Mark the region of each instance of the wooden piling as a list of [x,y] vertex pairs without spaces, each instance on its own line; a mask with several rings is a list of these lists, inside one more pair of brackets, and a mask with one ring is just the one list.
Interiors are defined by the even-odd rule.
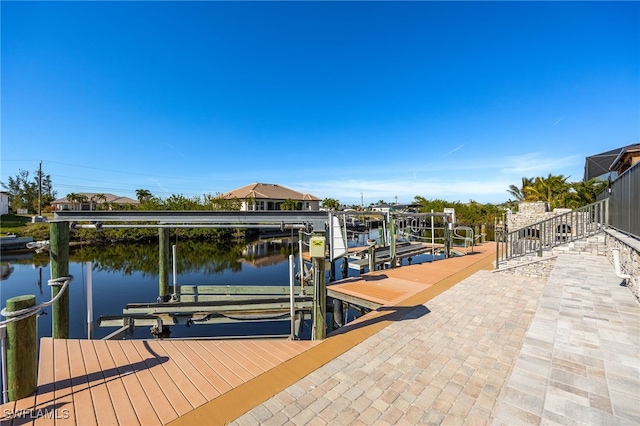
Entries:
[[159,228],[159,265],[158,269],[159,273],[159,290],[158,294],[161,301],[168,301],[170,297],[169,284],[169,278],[171,267],[171,255],[170,228]]
[[[10,401],[15,401],[33,394],[37,387],[37,339],[36,314],[24,319],[7,324],[7,370],[8,396]],[[36,302],[36,295],[24,295],[8,299],[6,305],[6,312],[14,312],[34,306]]]
[[368,249],[369,270],[369,272],[371,272],[375,271],[375,265],[376,267],[375,258],[375,247],[374,245],[370,245]]
[[389,236],[390,244],[390,267],[394,269],[397,265],[396,252],[396,243],[397,239],[396,230],[395,217],[389,217],[390,224],[389,222],[390,230],[390,238]]
[[326,338],[326,302],[327,296],[326,285],[325,258],[312,257],[314,286],[318,290],[314,295],[316,308],[314,322],[315,326],[314,340],[322,340]]
[[[51,222],[50,227],[50,249],[51,279],[54,279],[69,276],[69,222],[63,221],[59,222]],[[69,338],[69,293],[68,289],[52,306],[52,338],[66,339]],[[62,282],[51,286],[52,298],[57,296],[61,289],[64,283]]]

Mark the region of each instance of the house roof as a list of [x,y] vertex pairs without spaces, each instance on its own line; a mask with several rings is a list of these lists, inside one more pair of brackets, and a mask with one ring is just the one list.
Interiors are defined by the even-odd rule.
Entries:
[[[140,204],[137,200],[132,199],[128,197],[123,197],[116,195],[108,193],[102,193],[105,197],[104,201],[102,200],[93,200],[99,202],[103,202],[119,204]],[[100,193],[92,193],[82,192],[77,194],[87,197],[87,202]],[[72,203],[66,198],[68,197],[64,197],[53,201],[52,204]]]
[[618,157],[622,155],[624,151],[632,147],[637,147],[640,145],[636,144],[634,145],[630,145],[594,155],[586,157],[584,178],[584,182],[600,176],[614,170],[613,166]]
[[242,199],[253,198],[257,200],[262,199],[268,199],[283,200],[290,199],[298,201],[320,201],[321,199],[310,194],[304,194],[277,184],[257,183],[253,183],[240,188],[239,188],[227,193],[223,194],[223,198],[233,198]]
[[610,167],[611,170],[615,170],[619,169],[619,167],[623,165],[626,160],[626,155],[633,153],[640,153],[640,144],[633,144],[635,145],[630,145],[626,147],[622,148],[611,164]]

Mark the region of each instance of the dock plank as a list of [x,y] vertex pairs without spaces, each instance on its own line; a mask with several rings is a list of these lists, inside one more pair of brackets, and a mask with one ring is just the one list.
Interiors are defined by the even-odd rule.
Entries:
[[289,359],[300,352],[295,348],[297,342],[292,341],[290,345],[279,345],[274,341],[265,341],[263,344],[264,347],[271,351],[272,355],[280,357],[284,361]]
[[[17,414],[16,405],[16,401],[10,401],[0,405],[0,426],[10,426],[12,425]],[[31,404],[27,407],[30,409],[33,405],[33,403],[28,403]],[[23,401],[28,398],[24,398],[19,401]]]
[[[255,376],[244,369],[231,357],[218,347],[218,342],[200,341],[199,343],[211,356],[211,361],[215,360],[216,368],[221,368],[221,370],[225,372],[225,378],[229,377],[229,379],[234,381],[233,387],[237,387],[241,384],[246,382]],[[235,380],[236,376],[240,380],[240,384]],[[227,376],[227,371],[232,373]]]
[[105,340],[94,340],[93,342],[100,365],[103,372],[107,389],[110,396],[117,419],[119,424],[134,425],[139,423],[136,413],[131,402],[131,398],[121,398],[121,395],[128,395],[120,377],[118,366],[112,357]]
[[[42,338],[40,344],[40,351],[45,353],[48,356],[40,356],[38,366],[37,393],[32,413],[36,413],[37,411],[52,408],[55,403],[55,364],[54,339],[46,338]],[[54,424],[54,419],[38,418],[40,424]]]
[[79,340],[87,373],[87,376],[93,403],[93,407],[98,424],[117,424],[117,417],[114,408],[114,404],[106,386],[102,386],[105,384],[105,378],[93,341],[87,340]]
[[220,358],[226,357],[226,363],[233,362],[236,369],[243,371],[246,377],[245,382],[265,371],[265,369],[251,361],[238,351],[231,346],[233,345],[221,345],[216,348],[218,349],[217,354]]
[[168,342],[150,341],[148,343],[150,349],[159,357],[167,360],[159,364],[164,370],[179,391],[189,403],[189,407],[184,406],[187,411],[200,405],[204,404],[207,400],[200,391],[193,383],[191,378],[187,376],[178,364],[177,360],[170,356],[166,349]]
[[202,367],[203,363],[197,364],[195,357],[190,357],[189,347],[191,346],[191,342],[181,341],[167,341],[163,346],[168,355],[179,367],[182,371],[191,381],[198,391],[201,392],[206,401],[213,399],[221,394],[207,379],[203,374],[198,367]]
[[77,424],[88,425],[97,425],[97,420],[93,411],[84,408],[93,404],[90,388],[88,381],[80,344],[78,340],[68,340],[67,345],[71,377],[71,385],[73,393],[73,410],[68,414],[73,415],[73,419]]
[[286,360],[287,359],[277,355],[280,355],[271,351],[265,350],[264,345],[261,344],[261,342],[251,341],[238,341],[238,345],[241,349],[247,353],[252,353],[256,357],[261,359],[270,366],[270,368]]
[[192,344],[184,348],[184,352],[195,365],[220,394],[224,393],[243,383],[241,379],[223,365],[204,348],[196,342],[196,344]]
[[[56,339],[54,342],[54,359],[56,360],[54,368],[55,391],[54,389],[55,407],[50,416],[48,412],[45,417],[54,417],[53,424],[64,426],[75,424],[75,420],[72,415],[71,411],[68,407],[73,407],[73,394],[70,365],[67,344],[67,340],[63,339]],[[63,408],[68,415],[63,415],[62,410]],[[34,423],[39,424],[39,419]],[[46,424],[50,424],[47,420]]]
[[[225,383],[232,389],[242,384],[246,381],[228,366],[212,353],[216,351],[215,346],[211,344],[213,342],[203,341],[199,341],[195,344],[190,346],[190,349],[196,353],[214,372]],[[220,390],[227,387],[222,383],[220,384],[216,383],[216,388]]]
[[125,388],[137,417],[138,421],[145,424],[161,424],[160,420],[157,415],[137,376],[134,371],[134,367],[130,364],[121,344],[109,344],[108,347],[110,353],[117,366],[119,375]]
[[131,340],[133,346],[144,359],[145,364],[164,393],[178,415],[181,415],[188,412],[194,408],[166,371],[162,364],[170,361],[168,357],[157,354],[152,348],[156,342],[148,341],[143,341]]
[[169,399],[165,394],[149,369],[145,363],[143,358],[135,347],[133,341],[121,341],[121,347],[127,358],[131,369],[138,378],[144,393],[153,407],[161,423],[165,424],[179,417]]

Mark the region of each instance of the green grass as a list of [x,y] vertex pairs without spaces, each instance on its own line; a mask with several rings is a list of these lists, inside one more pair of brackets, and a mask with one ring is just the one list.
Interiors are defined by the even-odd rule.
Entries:
[[0,235],[5,235],[10,233],[19,234],[24,230],[27,224],[31,222],[31,217],[27,216],[7,214],[0,217]]

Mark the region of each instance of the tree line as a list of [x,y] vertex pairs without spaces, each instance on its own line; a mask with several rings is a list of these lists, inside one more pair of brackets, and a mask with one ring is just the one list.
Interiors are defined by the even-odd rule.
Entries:
[[558,208],[578,208],[595,202],[599,193],[606,189],[608,182],[597,178],[586,181],[568,182],[568,178],[563,175],[554,175],[550,174],[546,177],[538,177],[532,178],[522,177],[521,186],[511,185],[507,191],[515,198],[517,202],[535,202],[540,201],[548,203],[551,209]]
[[[595,202],[597,195],[607,187],[607,181],[592,179],[588,181],[569,182],[567,176],[550,174],[546,177],[522,178],[520,185],[510,185],[507,191],[514,198],[500,204],[484,204],[471,200],[467,203],[452,202],[441,199],[428,199],[422,196],[416,196],[411,207],[420,212],[441,211],[446,207],[455,207],[458,222],[467,224],[492,223],[508,208],[515,212],[518,202],[547,202],[551,208],[578,208]],[[95,209],[108,209],[175,210],[203,210],[236,211],[241,209],[241,200],[226,198],[220,193],[189,197],[177,193],[165,198],[155,196],[147,189],[136,189],[136,196],[139,202],[137,206],[108,205],[104,193],[93,194],[90,200],[85,194],[72,193],[66,195],[67,200],[72,203],[83,203],[90,202]],[[25,209],[30,213],[37,213],[40,205],[44,212],[56,198],[58,192],[53,189],[52,177],[37,169],[32,179],[28,171],[21,170],[15,177],[9,177],[7,183],[1,182],[3,188],[8,192],[11,210]],[[325,198],[321,203],[322,208],[335,211],[347,208],[334,198]],[[299,201],[289,199],[281,202],[280,210],[299,210],[303,207]],[[356,210],[362,210],[362,206],[350,206]]]

